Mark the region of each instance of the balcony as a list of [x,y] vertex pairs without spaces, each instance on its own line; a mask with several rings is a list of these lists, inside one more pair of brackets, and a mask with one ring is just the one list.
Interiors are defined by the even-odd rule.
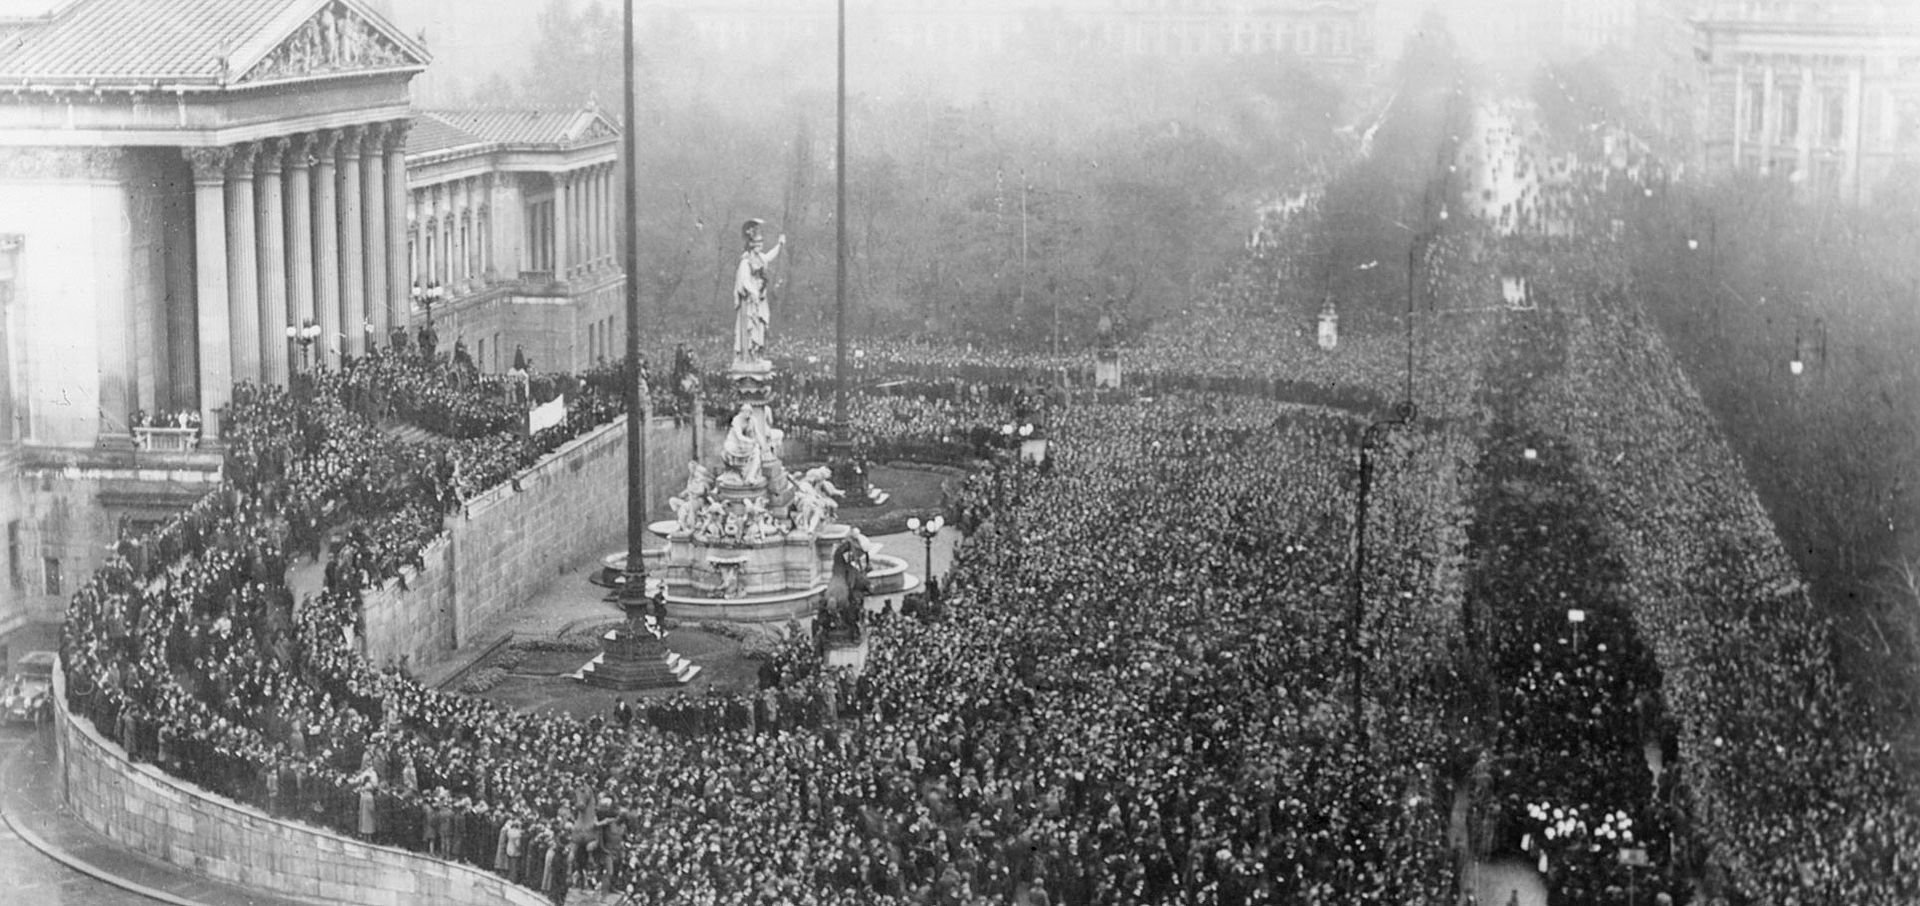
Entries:
[[197,428],[134,427],[131,437],[135,449],[146,452],[179,453],[188,453],[198,449],[201,431]]

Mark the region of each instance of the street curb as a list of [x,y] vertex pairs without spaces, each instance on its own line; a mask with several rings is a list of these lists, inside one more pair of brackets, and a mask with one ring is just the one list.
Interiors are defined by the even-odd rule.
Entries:
[[[74,870],[107,884],[175,906],[206,906],[170,893],[143,885],[93,865],[51,844],[15,817],[12,810],[0,801],[0,819],[32,848]],[[0,778],[11,778],[15,771],[15,762],[21,758],[33,747],[42,744],[37,740],[27,746],[16,749],[0,767]]]

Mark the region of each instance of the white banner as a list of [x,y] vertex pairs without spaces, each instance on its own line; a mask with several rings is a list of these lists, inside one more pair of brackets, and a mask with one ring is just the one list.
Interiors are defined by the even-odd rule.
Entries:
[[528,433],[533,434],[550,427],[557,426],[564,421],[566,413],[566,404],[564,394],[529,411],[528,420]]

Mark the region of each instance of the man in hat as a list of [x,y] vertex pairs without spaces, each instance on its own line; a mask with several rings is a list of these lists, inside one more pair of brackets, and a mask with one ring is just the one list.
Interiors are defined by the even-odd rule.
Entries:
[[742,227],[744,249],[736,274],[735,296],[736,324],[734,350],[736,362],[763,361],[765,356],[766,335],[769,318],[766,268],[784,246],[785,237],[781,234],[772,250],[762,250],[761,219],[749,219]]

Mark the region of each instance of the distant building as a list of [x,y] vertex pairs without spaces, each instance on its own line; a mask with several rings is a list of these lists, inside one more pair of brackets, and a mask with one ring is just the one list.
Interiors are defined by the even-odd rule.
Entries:
[[1865,202],[1903,166],[1920,167],[1920,16],[1911,4],[1895,0],[1750,0],[1705,4],[1691,22],[1700,90],[1694,117],[1698,162],[1711,172],[1749,171],[1792,180],[1808,197]]
[[[1070,51],[1177,58],[1208,58],[1261,55],[1293,60],[1328,75],[1360,75],[1373,57],[1373,0],[970,0],[856,0],[848,9],[850,40],[877,40],[890,49],[935,60],[954,55],[994,55],[1025,47],[1049,47]],[[801,5],[776,0],[676,0],[650,5],[650,15],[680,19],[702,44],[723,52],[772,52],[834,40],[834,10],[829,4]]]
[[511,368],[514,348],[521,346],[538,370],[577,370],[623,353],[614,335],[623,328],[623,275],[619,263],[618,132],[613,121],[594,107],[553,110],[505,109],[425,110],[415,116],[408,140],[410,246],[414,288],[413,321],[423,322],[429,302],[444,352],[462,339],[481,370],[498,372]]

